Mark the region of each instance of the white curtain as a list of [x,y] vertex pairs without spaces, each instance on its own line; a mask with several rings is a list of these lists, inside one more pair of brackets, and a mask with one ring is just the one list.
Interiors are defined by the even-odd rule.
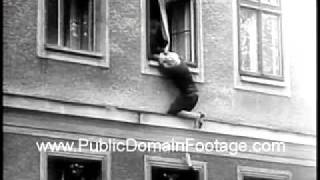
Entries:
[[165,48],[165,52],[168,52],[170,45],[170,35],[169,30],[168,19],[166,9],[166,0],[158,0],[158,1],[160,8],[161,20],[163,31],[162,30],[164,39],[168,41],[168,43],[166,47]]

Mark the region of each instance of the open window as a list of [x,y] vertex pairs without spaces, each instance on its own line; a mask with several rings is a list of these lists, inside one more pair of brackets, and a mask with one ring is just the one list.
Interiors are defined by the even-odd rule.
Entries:
[[[176,52],[186,63],[193,74],[197,82],[204,82],[203,72],[202,51],[201,44],[202,46],[201,23],[201,0],[143,0],[145,13],[142,13],[144,21],[143,22],[145,30],[143,36],[142,51],[144,59],[143,66],[143,72],[150,74],[157,74],[153,68],[156,68],[159,64],[154,60],[153,55],[164,51],[165,50]],[[155,31],[156,26],[159,30]]]
[[110,154],[103,154],[105,155],[99,154],[85,153],[57,152],[41,152],[40,157],[40,180],[110,180]]
[[38,53],[39,57],[75,62],[84,64],[88,64],[100,66],[108,66],[108,52],[106,49],[106,44],[108,43],[107,20],[107,2],[103,0],[38,0]]
[[[164,2],[160,4],[158,0],[150,0],[148,4],[149,6],[148,27],[147,25],[148,39],[148,59],[152,59],[152,53],[156,53],[152,49],[152,44],[158,43],[158,47],[168,43],[168,50],[178,53],[181,58],[186,61],[188,65],[195,67],[197,66],[195,43],[196,36],[195,29],[195,5],[193,0],[159,0]],[[166,31],[168,31],[169,38],[165,37],[154,39],[151,33],[153,26],[152,21],[157,21],[161,27],[161,32],[157,35],[161,36],[165,36]],[[164,23],[166,23],[168,27],[165,27]],[[163,16],[166,20],[162,19]]]
[[84,159],[76,158],[70,158],[55,156],[49,156],[48,159],[48,180],[73,180],[77,179],[82,180],[80,179],[87,180],[102,180],[102,165],[101,161],[97,160]]
[[167,168],[159,167],[155,166],[153,167],[152,168],[152,180],[187,180],[185,179],[192,180],[199,180],[199,171],[194,170],[190,169],[183,169]]
[[206,162],[194,161],[192,161],[193,167],[193,169],[187,166],[186,162],[184,160],[180,159],[171,158],[167,158],[155,156],[145,156],[145,180],[186,180],[184,179],[193,180],[207,180],[207,169]]
[[[153,59],[151,57],[153,52],[151,44],[155,43],[165,43],[160,41],[162,41],[158,39],[153,39],[150,31],[152,25],[152,21],[158,21],[161,26],[161,32],[159,35],[165,36],[163,31],[166,31],[162,24],[167,23],[167,30],[169,34],[169,41],[167,40],[168,46],[169,51],[172,51],[178,53],[182,59],[186,61],[188,65],[195,67],[197,66],[196,52],[195,47],[195,40],[196,36],[194,23],[195,18],[194,0],[170,0],[162,1],[165,3],[160,4],[158,0],[150,0],[149,7],[149,11],[150,13],[148,19],[149,24],[148,27],[148,42],[149,46],[148,47],[149,59]],[[168,22],[163,22],[162,16],[166,17]],[[168,37],[162,37],[163,42]],[[161,14],[165,12],[165,15]],[[156,42],[151,41],[158,41]]]

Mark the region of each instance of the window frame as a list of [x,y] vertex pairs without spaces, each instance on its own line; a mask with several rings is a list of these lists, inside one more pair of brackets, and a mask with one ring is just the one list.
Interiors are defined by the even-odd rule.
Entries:
[[[252,2],[252,0],[237,0],[237,12],[238,38],[238,54],[239,60],[238,65],[238,69],[240,76],[244,76],[257,78],[269,80],[284,81],[285,79],[285,75],[284,70],[285,72],[283,52],[282,23],[282,11],[281,0],[279,0],[279,5],[275,6],[264,4],[260,0],[256,0],[259,2]],[[258,45],[257,49],[258,71],[260,72],[253,72],[243,71],[241,68],[242,61],[241,54],[241,46],[240,39],[241,35],[240,30],[240,14],[241,8],[244,8],[256,11],[257,13],[257,45]],[[280,76],[264,74],[263,71],[263,63],[262,50],[263,52],[262,43],[262,14],[269,14],[277,16],[279,19],[278,24],[279,22],[279,48],[280,54],[279,59],[280,57],[280,72],[281,72]]]
[[[46,16],[47,10],[46,6],[47,0],[38,0],[38,6],[37,29],[37,56],[41,58],[61,61],[74,63],[87,65],[109,68],[109,45],[108,47],[109,40],[108,17],[108,0],[104,0],[94,1],[94,18],[98,17],[100,21],[98,25],[95,21],[94,30],[97,33],[93,33],[94,39],[98,39],[100,37],[105,39],[93,45],[97,47],[96,51],[83,50],[79,50],[70,48],[47,43],[46,29],[47,23],[47,18]],[[64,0],[58,0],[60,2]],[[92,40],[95,42],[97,40]]]
[[48,158],[49,156],[53,156],[69,158],[76,158],[86,160],[94,160],[101,161],[101,179],[104,180],[111,180],[111,153],[109,152],[103,153],[93,153],[88,150],[89,151],[79,152],[67,152],[61,151],[51,152],[45,152],[41,151],[40,154],[40,180],[48,180]]
[[264,178],[276,180],[292,180],[292,174],[290,171],[284,170],[277,170],[273,169],[261,168],[246,166],[237,166],[237,180],[244,180],[244,179],[246,176],[259,178]]
[[[184,160],[175,158],[170,158],[157,156],[153,156],[145,155],[144,158],[144,180],[152,180],[152,166],[162,167],[165,168],[169,168],[185,170],[189,169],[189,168]],[[192,163],[195,170],[199,171],[199,180],[208,180],[207,169],[207,162],[199,161],[192,160]]]
[[[282,40],[286,36],[282,32],[281,40],[282,45],[281,49],[282,53],[283,73],[283,81],[272,79],[266,79],[259,77],[245,75],[241,75],[239,71],[240,53],[239,38],[239,0],[235,0],[237,1],[232,1],[232,16],[233,22],[232,20],[233,34],[232,32],[233,40],[233,65],[234,63],[233,70],[233,83],[234,89],[238,90],[238,92],[244,91],[245,92],[251,92],[263,94],[268,95],[280,96],[286,98],[290,98],[292,94],[291,84],[290,69],[290,59],[286,58],[286,52],[284,48],[286,46]],[[281,24],[281,31],[284,32],[286,31],[286,27]],[[282,13],[281,19],[287,17]]]
[[[178,3],[176,4],[183,3],[187,3],[189,4],[190,18],[190,47],[191,61],[186,61],[186,63],[189,67],[193,68],[197,68],[198,64],[197,51],[197,49],[195,48],[197,44],[196,43],[197,36],[196,29],[196,13],[195,0],[188,0],[188,2],[183,2],[183,0],[177,0],[173,3]],[[170,28],[170,23],[169,26],[170,35],[172,38],[173,31],[172,33],[172,28]],[[186,15],[184,15],[184,23],[186,23]],[[171,37],[171,42],[173,41]],[[182,32],[177,32],[180,33]],[[171,44],[172,46],[172,43]]]
[[[149,17],[148,19],[149,13],[148,15],[149,7],[149,0],[141,0],[141,70],[142,74],[161,76],[164,76],[158,71],[159,62],[153,60],[149,60],[148,55],[149,52],[148,47],[149,42],[148,37],[149,32],[148,31]],[[194,48],[196,53],[195,56],[197,64],[197,67],[189,66],[189,70],[190,70],[194,78],[195,82],[204,83],[204,69],[203,54],[202,24],[202,0],[190,0],[194,2],[194,29],[196,36],[194,43]]]

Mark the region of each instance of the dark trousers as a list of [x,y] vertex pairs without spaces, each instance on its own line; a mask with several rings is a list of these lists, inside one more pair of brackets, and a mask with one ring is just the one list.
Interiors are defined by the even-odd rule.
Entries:
[[191,93],[193,94],[180,94],[171,105],[168,111],[168,114],[176,115],[177,114],[181,111],[183,110],[187,111],[191,111],[196,105],[198,101],[198,95],[195,93]]

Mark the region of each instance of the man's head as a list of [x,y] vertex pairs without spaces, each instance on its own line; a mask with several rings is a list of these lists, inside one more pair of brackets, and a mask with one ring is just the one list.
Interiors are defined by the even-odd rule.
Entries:
[[168,68],[179,65],[181,62],[181,60],[178,54],[174,52],[168,52],[166,53],[160,53],[160,57],[159,61],[164,67]]

